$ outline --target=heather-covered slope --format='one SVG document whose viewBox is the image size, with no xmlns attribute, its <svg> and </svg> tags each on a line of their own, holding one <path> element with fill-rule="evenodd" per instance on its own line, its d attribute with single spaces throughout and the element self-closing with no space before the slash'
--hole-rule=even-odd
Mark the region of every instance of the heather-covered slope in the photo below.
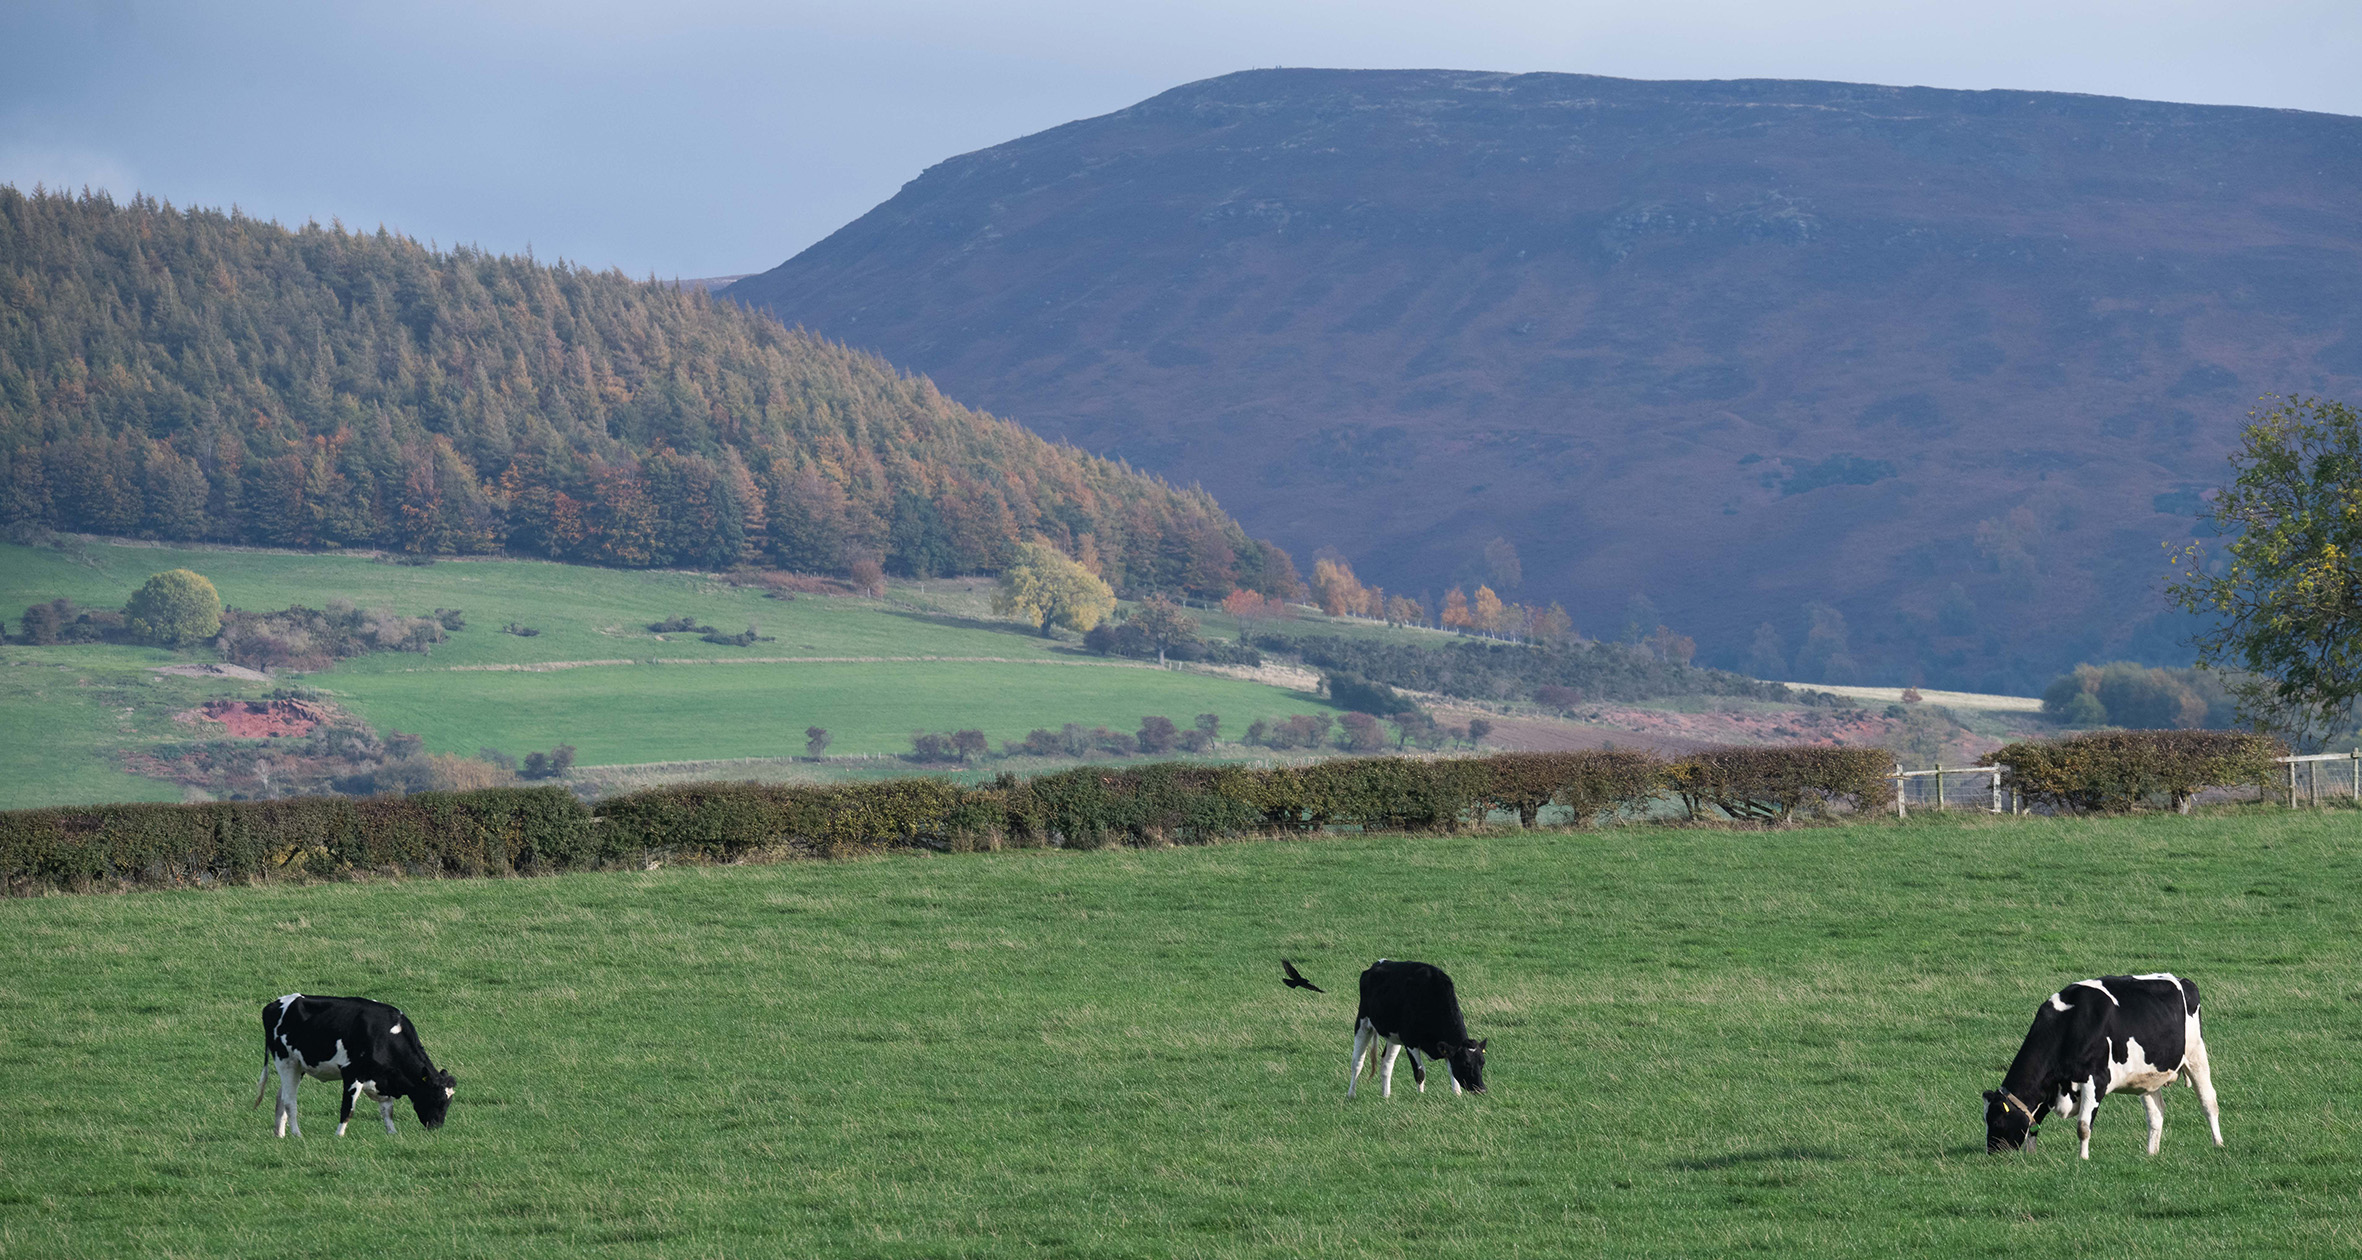
<svg viewBox="0 0 2362 1260">
<path fill-rule="evenodd" d="M 1212 490 L 1253 529 L 1294 547 L 1338 542 L 1368 580 L 1415 593 L 1484 575 L 1482 546 L 1500 534 L 1522 552 L 1525 600 L 1565 599 L 1585 632 L 1615 634 L 1640 591 L 1712 661 L 1812 680 L 1877 679 L 2024 691 L 2079 657 L 2176 654 L 2177 626 L 2158 620 L 2159 541 L 2187 536 L 2196 491 L 2219 480 L 2227 442 L 2260 392 L 2362 393 L 2362 118 L 2022 92 L 1960 92 L 1803 82 L 1640 82 L 1565 75 L 1289 70 L 1244 73 L 1185 86 L 1131 108 L 946 161 L 828 240 L 726 292 L 828 336 L 876 350 L 1042 432 Z"/>
<path fill-rule="evenodd" d="M 948 401 L 926 380 L 699 291 L 465 249 L 438 252 L 401 236 L 308 226 L 296 232 L 239 215 L 96 197 L 28 196 L 0 185 L 0 520 L 106 533 L 295 546 L 379 546 L 430 554 L 508 550 L 606 565 L 717 568 L 748 562 L 836 572 L 865 558 L 911 576 L 991 570 L 1008 544 L 1036 532 L 1097 561 L 1118 584 L 1222 596 L 1236 583 L 1280 590 L 1294 585 L 1285 557 L 1246 538 L 1205 493 L 1175 488 Z"/>
</svg>

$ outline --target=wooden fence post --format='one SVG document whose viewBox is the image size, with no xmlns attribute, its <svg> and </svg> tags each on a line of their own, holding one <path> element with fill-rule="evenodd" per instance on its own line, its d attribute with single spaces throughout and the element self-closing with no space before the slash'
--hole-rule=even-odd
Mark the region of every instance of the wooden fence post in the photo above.
<svg viewBox="0 0 2362 1260">
<path fill-rule="evenodd" d="M 1907 812 L 1905 802 L 1908 780 L 1903 773 L 1903 766 L 1897 762 L 1894 767 L 1894 777 L 1896 784 L 1895 802 L 1898 819 L 1907 818 Z"/>
<path fill-rule="evenodd" d="M 1935 767 L 1934 781 L 1935 797 L 1935 809 L 1940 813 L 1945 807 L 1944 773 L 1939 760 Z"/>
<path fill-rule="evenodd" d="M 1990 790 L 1991 794 L 1990 812 L 1996 814 L 2003 813 L 2002 782 L 2002 767 L 1996 765 L 1991 772 Z"/>
</svg>

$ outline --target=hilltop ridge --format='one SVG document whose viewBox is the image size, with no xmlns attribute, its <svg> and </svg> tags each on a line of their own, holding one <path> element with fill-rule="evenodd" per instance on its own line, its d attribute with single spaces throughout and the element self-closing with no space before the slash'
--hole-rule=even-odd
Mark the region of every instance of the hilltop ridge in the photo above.
<svg viewBox="0 0 2362 1260">
<path fill-rule="evenodd" d="M 1292 547 L 1338 542 L 1365 578 L 1414 594 L 1481 577 L 1483 544 L 1504 537 L 1524 556 L 1522 599 L 1563 599 L 1584 629 L 1613 634 L 1637 592 L 1716 663 L 1811 682 L 1904 682 L 2022 693 L 2078 658 L 2188 659 L 2157 591 L 2159 542 L 2189 538 L 2194 509 L 2257 394 L 2362 389 L 2362 118 L 2020 91 L 1973 92 L 1792 81 L 1665 82 L 1453 71 L 1271 70 L 1227 75 L 935 165 L 857 222 L 724 294 L 909 365 L 1052 436 L 1212 490 L 1254 530 Z"/>
</svg>

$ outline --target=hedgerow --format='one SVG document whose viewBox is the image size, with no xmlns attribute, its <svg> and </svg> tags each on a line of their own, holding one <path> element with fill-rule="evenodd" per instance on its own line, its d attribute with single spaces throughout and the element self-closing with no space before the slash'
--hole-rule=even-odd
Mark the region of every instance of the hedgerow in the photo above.
<svg viewBox="0 0 2362 1260">
<path fill-rule="evenodd" d="M 190 805 L 140 804 L 0 813 L 0 887 L 13 894 L 107 886 L 201 884 L 283 878 L 346 878 L 373 873 L 445 876 L 521 875 L 667 861 L 710 863 L 783 856 L 834 857 L 918 847 L 952 851 L 1006 847 L 1190 844 L 1346 828 L 1423 833 L 1455 831 L 1501 811 L 1532 828 L 1544 807 L 1567 808 L 1577 823 L 1643 814 L 1666 792 L 1679 798 L 1690 818 L 1783 821 L 1841 811 L 1878 812 L 1892 803 L 1888 754 L 1879 748 L 1711 747 L 1670 760 L 1628 750 L 1498 754 L 1474 759 L 1342 758 L 1269 769 L 1178 763 L 1081 768 L 972 788 L 929 777 L 824 786 L 706 783 L 662 787 L 611 798 L 589 809 L 558 787 Z M 2031 798 L 2073 810 L 2126 809 L 2155 796 L 2183 805 L 2201 786 L 2263 781 L 2281 747 L 2267 738 L 2211 731 L 2117 732 L 2005 747 L 1987 760 L 2010 765 Z"/>
<path fill-rule="evenodd" d="M 2069 812 L 2127 812 L 2159 798 L 2176 811 L 2185 811 L 2192 798 L 2205 787 L 2267 786 L 2276 772 L 2275 758 L 2287 755 L 2287 746 L 2277 738 L 2251 733 L 2213 730 L 2107 730 L 2055 740 L 2014 742 L 1986 755 L 1980 764 L 2007 766 L 2018 791 L 2031 802 Z"/>
</svg>

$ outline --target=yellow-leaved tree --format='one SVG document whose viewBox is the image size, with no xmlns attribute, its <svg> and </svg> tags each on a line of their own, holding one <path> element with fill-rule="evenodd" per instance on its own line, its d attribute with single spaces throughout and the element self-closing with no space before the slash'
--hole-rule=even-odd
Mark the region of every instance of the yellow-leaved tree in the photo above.
<svg viewBox="0 0 2362 1260">
<path fill-rule="evenodd" d="M 1094 628 L 1114 610 L 1116 599 L 1108 584 L 1050 544 L 1039 539 L 1017 545 L 1010 563 L 1003 569 L 993 603 L 995 612 L 1038 626 L 1043 637 L 1050 637 L 1053 624 L 1084 633 Z"/>
</svg>

